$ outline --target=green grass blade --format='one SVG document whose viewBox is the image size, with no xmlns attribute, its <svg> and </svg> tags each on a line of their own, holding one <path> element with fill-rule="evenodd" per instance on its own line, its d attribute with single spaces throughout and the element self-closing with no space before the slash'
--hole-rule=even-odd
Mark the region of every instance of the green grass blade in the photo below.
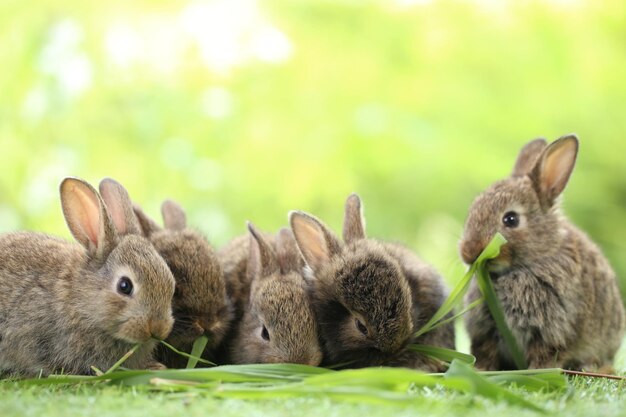
<svg viewBox="0 0 626 417">
<path fill-rule="evenodd" d="M 105 372 L 104 371 L 104 375 L 110 374 L 111 373 L 118 369 L 130 356 L 132 356 L 141 345 L 140 344 L 136 344 L 125 354 L 112 366 Z"/>
<path fill-rule="evenodd" d="M 477 267 L 477 280 L 479 287 L 500 334 L 504 340 L 514 362 L 518 369 L 526 369 L 527 365 L 522 351 L 517 341 L 506 323 L 503 311 L 494 289 L 488 272 L 486 269 L 486 261 L 499 255 L 500 248 L 506 241 L 503 236 L 497 233 L 487 247 L 483 254 L 489 249 L 489 257 L 479 258 L 475 264 Z"/>
<path fill-rule="evenodd" d="M 422 326 L 414 335 L 414 339 L 426 333 L 431 330 L 450 312 L 463 301 L 463 298 L 469 288 L 469 284 L 475 272 L 475 267 L 473 264 L 461 280 L 450 293 L 448 297 L 427 323 Z"/>
<path fill-rule="evenodd" d="M 448 297 L 437 311 L 426 324 L 413 335 L 416 338 L 443 324 L 442 320 L 448 322 L 461 315 L 460 313 L 453 318 L 444 319 L 444 317 L 454 309 L 458 305 L 462 303 L 464 295 L 467 293 L 471 279 L 479 269 L 488 260 L 497 257 L 500 252 L 500 248 L 506 241 L 502 235 L 497 233 L 494 237 L 481 253 L 476 260 L 470 267 L 464 276 L 450 293 Z M 462 314 L 469 310 L 467 307 Z M 473 304 L 471 308 L 476 307 Z"/>
<path fill-rule="evenodd" d="M 495 401 L 504 401 L 510 404 L 545 413 L 544 409 L 504 388 L 499 385 L 492 382 L 478 373 L 468 365 L 456 360 L 451 363 L 449 370 L 445 373 L 445 377 L 460 377 L 472 383 L 474 392 L 477 394 Z"/>
<path fill-rule="evenodd" d="M 214 363 L 204 359 L 197 356 L 193 356 L 185 352 L 183 352 L 177 349 L 173 346 L 166 342 L 162 340 L 158 341 L 172 351 L 177 354 L 185 357 L 189 359 L 193 359 L 197 362 L 203 363 L 208 365 L 215 366 L 215 364 Z M 195 347 L 195 343 L 194 341 L 194 345 Z"/>
<path fill-rule="evenodd" d="M 562 374 L 557 373 L 557 378 L 552 378 L 550 374 L 536 376 L 508 374 L 504 373 L 504 374 L 486 378 L 490 381 L 499 385 L 515 385 L 519 387 L 522 387 L 529 391 L 541 391 L 543 390 L 548 391 L 559 390 L 567 388 L 567 382 Z"/>
<path fill-rule="evenodd" d="M 459 360 L 470 365 L 475 363 L 476 359 L 473 355 L 464 353 L 454 350 L 441 347 L 427 345 L 415 344 L 411 344 L 407 348 L 412 351 L 421 353 L 430 357 L 446 362 L 451 362 L 455 359 Z"/>
<path fill-rule="evenodd" d="M 454 321 L 461 317 L 469 311 L 481 304 L 485 299 L 482 297 L 475 300 L 464 308 L 459 312 L 452 316 L 446 319 L 440 321 L 430 327 L 427 331 L 431 331 L 439 327 Z"/>
<path fill-rule="evenodd" d="M 206 335 L 202 335 L 194 341 L 191 353 L 186 366 L 187 369 L 191 369 L 195 368 L 198 362 L 198 358 L 201 358 L 203 352 L 208 342 L 208 338 Z"/>
</svg>

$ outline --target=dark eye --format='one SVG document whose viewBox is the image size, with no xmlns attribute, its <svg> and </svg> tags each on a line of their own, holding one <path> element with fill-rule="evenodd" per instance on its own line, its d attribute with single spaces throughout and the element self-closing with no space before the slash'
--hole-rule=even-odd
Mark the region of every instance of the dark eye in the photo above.
<svg viewBox="0 0 626 417">
<path fill-rule="evenodd" d="M 364 335 L 367 336 L 368 334 L 368 330 L 366 326 L 358 319 L 355 319 L 356 328 Z"/>
<path fill-rule="evenodd" d="M 261 335 L 264 340 L 269 341 L 270 339 L 269 333 L 266 327 L 264 325 L 262 329 Z"/>
<path fill-rule="evenodd" d="M 129 277 L 124 276 L 119 279 L 117 286 L 117 291 L 121 294 L 129 296 L 132 294 L 133 290 L 133 286 L 132 282 Z"/>
<path fill-rule="evenodd" d="M 519 226 L 519 214 L 513 211 L 508 211 L 510 212 L 505 213 L 502 219 L 502 221 L 505 227 L 510 228 L 514 228 Z"/>
</svg>

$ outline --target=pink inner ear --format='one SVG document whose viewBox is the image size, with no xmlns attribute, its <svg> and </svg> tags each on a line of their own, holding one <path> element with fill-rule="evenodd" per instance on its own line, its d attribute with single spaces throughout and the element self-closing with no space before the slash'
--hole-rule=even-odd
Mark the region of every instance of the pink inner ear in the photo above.
<svg viewBox="0 0 626 417">
<path fill-rule="evenodd" d="M 296 217 L 294 220 L 294 229 L 302 250 L 306 257 L 307 262 L 312 261 L 316 264 L 329 259 L 328 249 L 323 235 L 323 231 L 314 225 L 307 221 Z"/>
<path fill-rule="evenodd" d="M 101 184 L 100 189 L 100 193 L 106 204 L 107 210 L 116 230 L 120 234 L 126 234 L 128 231 L 128 223 L 126 218 L 126 214 L 124 210 L 122 193 L 116 188 L 119 186 L 117 183 L 109 181 L 105 185 Z"/>
<path fill-rule="evenodd" d="M 559 193 L 564 189 L 572 171 L 576 156 L 576 147 L 566 145 L 554 150 L 547 158 L 544 165 L 543 178 L 543 183 L 546 190 L 550 190 L 552 189 Z"/>
<path fill-rule="evenodd" d="M 113 222 L 118 233 L 123 234 L 127 233 L 127 225 L 125 216 L 123 212 L 117 204 L 112 204 L 113 207 L 107 206 L 109 210 L 109 214 Z"/>
<path fill-rule="evenodd" d="M 75 210 L 72 210 L 75 220 L 84 232 L 88 239 L 97 246 L 98 242 L 100 225 L 100 211 L 99 204 L 96 197 L 90 192 L 82 187 L 76 185 L 71 190 L 74 196 L 72 205 Z"/>
</svg>

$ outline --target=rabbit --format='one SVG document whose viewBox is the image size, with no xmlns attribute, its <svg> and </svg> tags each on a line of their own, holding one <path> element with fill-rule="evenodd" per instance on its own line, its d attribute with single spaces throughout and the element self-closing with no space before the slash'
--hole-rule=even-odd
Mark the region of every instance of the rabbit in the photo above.
<svg viewBox="0 0 626 417">
<path fill-rule="evenodd" d="M 138 205 L 134 205 L 134 211 L 140 223 L 143 235 L 147 237 L 167 263 L 176 281 L 174 296 L 172 302 L 173 312 L 175 320 L 173 329 L 166 341 L 181 351 L 190 352 L 196 338 L 204 334 L 209 340 L 203 357 L 214 359 L 212 355 L 229 329 L 233 315 L 233 307 L 226 293 L 222 268 L 213 249 L 205 237 L 200 232 L 188 227 L 184 210 L 172 200 L 166 200 L 161 207 L 162 214 L 165 228 L 161 228 L 158 224 L 145 214 Z M 184 368 L 188 360 L 161 345 L 157 349 L 157 358 L 169 368 Z"/>
<path fill-rule="evenodd" d="M 343 229 L 343 244 L 319 219 L 300 211 L 294 211 L 289 214 L 290 224 L 302 257 L 306 263 L 305 275 L 309 283 L 309 290 L 320 329 L 324 359 L 323 364 L 337 367 L 400 366 L 432 371 L 444 371 L 444 363 L 407 349 L 408 344 L 425 344 L 454 349 L 454 329 L 451 322 L 415 338 L 414 333 L 431 318 L 447 297 L 447 289 L 436 270 L 400 244 L 384 242 L 366 237 L 361 199 L 355 193 L 347 197 Z"/>
<path fill-rule="evenodd" d="M 303 266 L 291 230 L 282 228 L 273 240 L 274 246 L 252 224 L 248 223 L 249 236 L 247 247 L 248 251 L 246 273 L 250 276 L 249 288 L 246 292 L 250 298 L 244 303 L 242 318 L 234 332 L 233 339 L 227 349 L 228 362 L 239 364 L 254 363 L 295 363 L 316 366 L 320 364 L 322 357 L 314 314 L 307 295 L 301 271 Z"/>
<path fill-rule="evenodd" d="M 460 246 L 461 257 L 468 264 L 473 263 L 496 232 L 500 232 L 509 242 L 502 246 L 500 255 L 486 264 L 503 310 L 507 324 L 516 338 L 530 368 L 561 367 L 573 369 L 610 369 L 616 351 L 619 347 L 624 333 L 625 316 L 615 274 L 599 248 L 564 216 L 560 207 L 560 196 L 565 188 L 575 165 L 579 144 L 576 136 L 568 134 L 548 145 L 544 139 L 533 140 L 523 147 L 510 176 L 495 183 L 475 199 L 470 208 Z M 471 351 L 477 357 L 476 366 L 481 369 L 492 370 L 511 369 L 515 366 L 486 306 L 483 304 L 466 314 L 466 324 L 471 340 Z M 472 283 L 466 298 L 467 304 L 481 296 L 476 281 Z"/>
<path fill-rule="evenodd" d="M 60 196 L 64 216 L 71 233 L 80 245 L 47 235 L 33 232 L 13 232 L 0 235 L 0 374 L 16 376 L 46 375 L 57 372 L 69 374 L 91 374 L 92 366 L 102 370 L 108 369 L 137 343 L 141 344 L 137 351 L 124 362 L 125 367 L 136 369 L 149 368 L 162 369 L 163 365 L 152 358 L 156 340 L 166 338 L 172 327 L 171 299 L 174 291 L 174 279 L 166 264 L 150 243 L 141 235 L 127 192 L 120 184 L 111 179 L 103 180 L 102 191 L 110 205 L 105 205 L 97 191 L 85 181 L 75 178 L 65 178 L 60 185 Z"/>
</svg>

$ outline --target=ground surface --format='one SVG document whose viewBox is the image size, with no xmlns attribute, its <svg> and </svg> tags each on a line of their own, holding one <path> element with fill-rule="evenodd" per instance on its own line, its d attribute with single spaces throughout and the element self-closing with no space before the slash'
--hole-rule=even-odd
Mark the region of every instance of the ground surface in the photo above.
<svg viewBox="0 0 626 417">
<path fill-rule="evenodd" d="M 168 416 L 242 416 L 251 417 L 265 415 L 271 416 L 326 417 L 375 416 L 414 416 L 418 415 L 439 416 L 463 415 L 465 417 L 482 416 L 540 415 L 534 412 L 465 395 L 436 392 L 425 392 L 417 396 L 413 405 L 405 406 L 358 404 L 348 404 L 317 398 L 259 401 L 221 400 L 202 395 L 198 396 L 176 393 L 146 393 L 130 388 L 106 387 L 99 388 L 83 387 L 67 389 L 32 387 L 18 390 L 14 385 L 0 385 L 0 416 L 6 417 L 21 416 L 53 417 L 84 416 Z M 573 392 L 561 394 L 528 394 L 527 398 L 536 403 L 545 405 L 550 415 L 569 416 L 589 416 L 593 415 L 612 416 L 626 415 L 626 385 L 620 382 L 573 380 Z"/>
</svg>

